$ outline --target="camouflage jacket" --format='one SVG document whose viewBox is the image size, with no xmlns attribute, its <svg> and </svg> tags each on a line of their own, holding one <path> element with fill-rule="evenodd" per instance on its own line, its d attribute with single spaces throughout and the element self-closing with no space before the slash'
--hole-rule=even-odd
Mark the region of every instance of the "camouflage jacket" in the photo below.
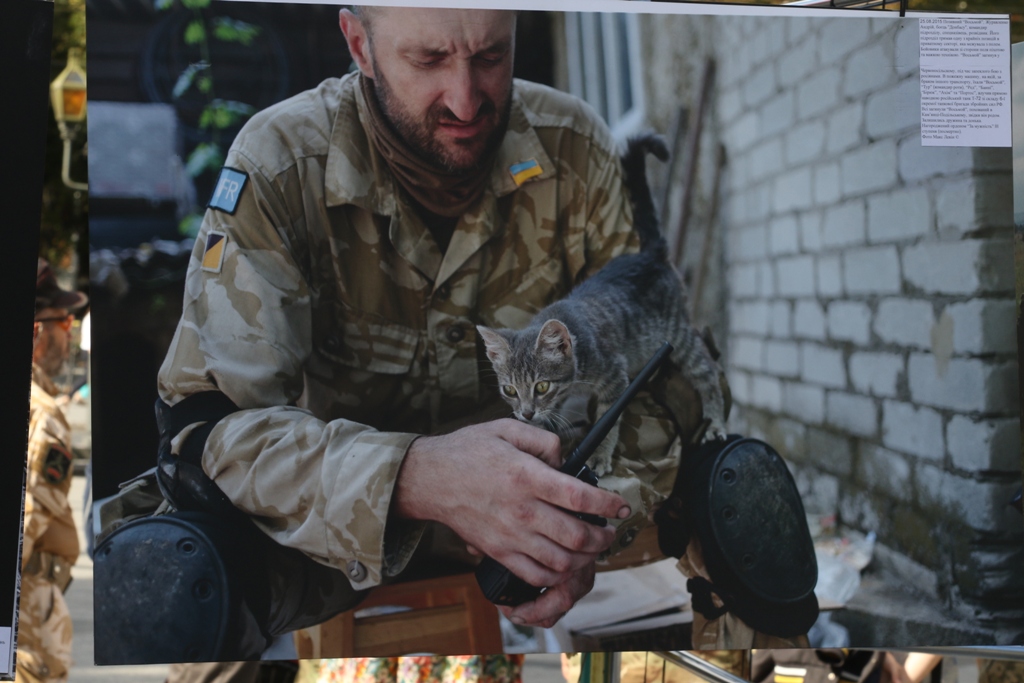
<svg viewBox="0 0 1024 683">
<path fill-rule="evenodd" d="M 22 567 L 26 566 L 34 552 L 51 553 L 74 565 L 79 553 L 79 542 L 67 496 L 72 482 L 72 457 L 70 447 L 70 428 L 54 397 L 58 392 L 57 388 L 38 366 L 33 365 L 32 374 L 28 444 L 28 467 L 25 503 Z"/>
<path fill-rule="evenodd" d="M 368 137 L 367 111 L 355 75 L 329 81 L 255 115 L 236 138 L 197 240 L 186 281 L 183 315 L 159 375 L 159 395 L 171 405 L 194 393 L 218 388 L 243 410 L 224 418 L 209 435 L 202 467 L 228 497 L 277 541 L 348 572 L 355 589 L 368 588 L 401 571 L 418 542 L 422 526 L 387 516 L 396 475 L 413 438 L 509 413 L 500 398 L 474 325 L 516 327 L 620 253 L 638 248 L 616 150 L 607 128 L 585 103 L 549 88 L 516 80 L 509 126 L 483 197 L 460 220 L 444 255 L 403 195 Z M 623 418 L 616 468 L 601 484 L 628 498 L 635 514 L 621 526 L 617 548 L 629 543 L 660 491 L 670 490 L 678 453 L 671 450 L 676 431 L 668 414 L 647 395 L 640 396 Z M 540 174 L 517 184 L 513 168 L 533 160 Z"/>
</svg>

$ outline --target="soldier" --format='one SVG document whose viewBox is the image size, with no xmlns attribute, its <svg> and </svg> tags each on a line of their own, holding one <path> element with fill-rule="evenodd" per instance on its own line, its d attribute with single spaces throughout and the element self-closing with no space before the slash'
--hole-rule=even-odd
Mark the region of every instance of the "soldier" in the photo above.
<svg viewBox="0 0 1024 683">
<path fill-rule="evenodd" d="M 71 568 L 79 555 L 79 542 L 67 496 L 71 485 L 72 461 L 69 426 L 56 400 L 59 391 L 52 379 L 60 370 L 69 353 L 72 312 L 85 306 L 88 298 L 82 293 L 66 291 L 59 287 L 48 263 L 41 258 L 38 263 L 28 449 L 19 616 L 18 624 L 16 680 L 20 682 L 66 681 L 71 661 L 72 623 L 63 595 L 71 579 Z"/>
<path fill-rule="evenodd" d="M 555 89 L 512 79 L 515 15 L 510 11 L 362 8 L 340 12 L 340 25 L 359 71 L 293 97 L 252 117 L 230 149 L 200 231 L 186 282 L 183 315 L 159 375 L 159 394 L 173 413 L 192 415 L 172 443 L 179 460 L 198 463 L 229 500 L 277 542 L 345 572 L 354 592 L 391 580 L 404 570 L 430 521 L 450 527 L 471 548 L 494 558 L 531 583 L 551 587 L 538 600 L 502 611 L 516 624 L 550 626 L 592 587 L 597 558 L 628 545 L 672 482 L 681 446 L 701 422 L 699 399 L 686 415 L 671 411 L 643 392 L 623 415 L 613 470 L 597 489 L 557 472 L 560 444 L 553 434 L 509 419 L 483 355 L 474 326 L 517 327 L 619 254 L 639 248 L 616 149 L 607 127 L 586 104 Z M 559 507 L 610 518 L 615 524 L 600 528 L 563 513 Z M 199 396 L 223 407 L 208 413 L 183 408 Z"/>
</svg>

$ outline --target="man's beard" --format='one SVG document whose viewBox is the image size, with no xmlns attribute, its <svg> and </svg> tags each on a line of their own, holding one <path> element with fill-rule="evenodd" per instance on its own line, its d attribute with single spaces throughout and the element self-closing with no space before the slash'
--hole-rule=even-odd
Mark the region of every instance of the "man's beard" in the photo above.
<svg viewBox="0 0 1024 683">
<path fill-rule="evenodd" d="M 501 144 L 508 126 L 511 104 L 511 81 L 503 102 L 497 105 L 490 99 L 483 101 L 476 115 L 491 117 L 500 105 L 502 109 L 497 124 L 488 136 L 477 157 L 468 163 L 455 158 L 434 135 L 441 121 L 458 121 L 457 117 L 446 107 L 439 103 L 431 106 L 422 121 L 404 111 L 379 69 L 375 68 L 375 90 L 381 111 L 392 128 L 411 150 L 423 160 L 451 174 L 462 174 L 476 171 L 485 172 L 490 170 L 482 167 L 484 163 Z M 466 144 L 477 142 L 473 139 Z"/>
</svg>

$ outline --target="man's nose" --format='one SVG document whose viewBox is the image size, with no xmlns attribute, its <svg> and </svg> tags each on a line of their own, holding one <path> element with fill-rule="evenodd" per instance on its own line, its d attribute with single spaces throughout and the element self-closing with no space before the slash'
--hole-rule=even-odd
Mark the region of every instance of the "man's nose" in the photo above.
<svg viewBox="0 0 1024 683">
<path fill-rule="evenodd" d="M 477 81 L 477 77 L 471 64 L 468 60 L 460 60 L 451 73 L 445 94 L 445 104 L 452 113 L 461 121 L 468 122 L 476 118 L 484 99 Z"/>
</svg>

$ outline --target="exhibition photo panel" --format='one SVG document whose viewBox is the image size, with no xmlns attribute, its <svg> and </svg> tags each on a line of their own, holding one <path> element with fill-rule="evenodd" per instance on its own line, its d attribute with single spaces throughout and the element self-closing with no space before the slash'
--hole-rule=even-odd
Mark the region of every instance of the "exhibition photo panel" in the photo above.
<svg viewBox="0 0 1024 683">
<path fill-rule="evenodd" d="M 91 261 L 96 662 L 116 664 L 259 658 L 267 648 L 305 658 L 373 655 L 827 646 L 898 647 L 1019 643 L 1024 524 L 1011 503 L 1021 484 L 1014 252 L 1013 158 L 1008 113 L 993 104 L 984 148 L 922 134 L 922 72 L 928 69 L 917 15 L 639 3 L 618 12 L 481 10 L 360 6 L 339 15 L 337 5 L 210 1 L 147 7 L 88 0 L 90 237 Z M 663 315 L 642 276 L 663 268 L 686 293 L 677 325 L 696 352 L 671 358 L 627 406 L 605 446 L 611 459 L 590 461 L 608 498 L 629 508 L 607 528 L 583 526 L 596 564 L 578 562 L 532 607 L 493 609 L 473 576 L 480 554 L 500 555 L 490 517 L 423 515 L 408 475 L 434 438 L 520 428 L 541 410 L 556 379 L 528 366 L 529 392 L 503 365 L 511 329 L 531 329 L 529 349 L 588 354 L 586 339 L 535 317 L 625 252 L 648 244 L 651 225 L 665 240 L 625 288 L 606 274 L 595 279 L 620 301 L 579 314 L 614 322 L 594 347 L 649 358 L 643 329 Z M 607 380 L 616 395 L 600 396 L 579 383 L 543 426 L 561 435 L 564 457 L 626 386 Z M 1009 27 L 1005 17 L 961 16 L 967 39 L 1001 52 L 988 63 L 950 67 L 987 70 L 985 98 L 1008 97 Z M 424 487 L 471 510 L 500 505 L 504 466 L 469 481 L 471 462 L 455 477 L 417 469 Z M 977 125 L 942 97 L 956 80 L 929 72 L 931 131 Z M 634 153 L 624 175 L 617 157 L 647 132 L 659 135 L 669 155 Z M 567 612 L 550 607 L 561 593 L 577 603 Z M 557 445 L 531 453 L 556 465 Z"/>
</svg>

